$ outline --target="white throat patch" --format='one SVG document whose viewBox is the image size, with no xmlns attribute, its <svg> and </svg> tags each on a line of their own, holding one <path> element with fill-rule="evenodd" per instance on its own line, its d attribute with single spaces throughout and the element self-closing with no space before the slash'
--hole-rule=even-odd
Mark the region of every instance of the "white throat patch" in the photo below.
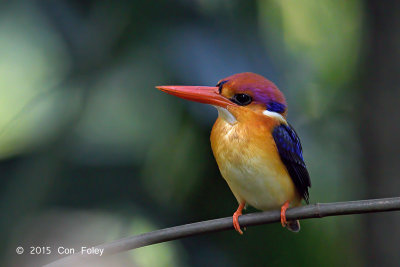
<svg viewBox="0 0 400 267">
<path fill-rule="evenodd" d="M 219 117 L 220 117 L 226 121 L 230 124 L 232 125 L 236 123 L 237 121 L 234 115 L 231 113 L 226 109 L 218 106 L 214 106 L 218 111 L 218 113 Z"/>
<path fill-rule="evenodd" d="M 284 117 L 280 114 L 279 113 L 266 110 L 265 111 L 264 109 L 263 114 L 269 117 L 272 117 L 277 119 L 282 122 L 286 123 L 286 121 Z"/>
</svg>

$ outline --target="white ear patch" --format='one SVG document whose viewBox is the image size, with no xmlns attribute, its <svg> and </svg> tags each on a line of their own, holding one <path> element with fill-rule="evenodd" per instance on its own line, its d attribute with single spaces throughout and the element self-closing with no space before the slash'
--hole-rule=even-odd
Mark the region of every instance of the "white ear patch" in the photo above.
<svg viewBox="0 0 400 267">
<path fill-rule="evenodd" d="M 263 113 L 265 115 L 269 117 L 275 118 L 282 122 L 286 123 L 286 121 L 284 117 L 280 114 L 276 112 L 273 112 L 268 110 L 264 110 Z"/>
<path fill-rule="evenodd" d="M 234 125 L 237 121 L 234 115 L 231 113 L 226 109 L 218 106 L 213 106 L 218 110 L 218 114 L 219 116 L 230 124 Z"/>
</svg>

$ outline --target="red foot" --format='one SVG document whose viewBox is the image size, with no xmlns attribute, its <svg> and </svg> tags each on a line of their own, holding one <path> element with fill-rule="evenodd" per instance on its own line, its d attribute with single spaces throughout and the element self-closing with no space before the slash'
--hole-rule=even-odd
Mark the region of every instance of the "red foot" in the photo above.
<svg viewBox="0 0 400 267">
<path fill-rule="evenodd" d="M 288 209 L 289 205 L 289 201 L 287 201 L 282 205 L 281 210 L 281 223 L 283 227 L 286 227 L 287 223 L 286 216 L 286 210 Z"/>
<path fill-rule="evenodd" d="M 233 225 L 235 229 L 239 234 L 243 234 L 242 230 L 241 229 L 238 221 L 238 217 L 242 215 L 242 211 L 245 205 L 245 203 L 240 203 L 239 207 L 238 208 L 234 214 L 233 215 Z"/>
</svg>

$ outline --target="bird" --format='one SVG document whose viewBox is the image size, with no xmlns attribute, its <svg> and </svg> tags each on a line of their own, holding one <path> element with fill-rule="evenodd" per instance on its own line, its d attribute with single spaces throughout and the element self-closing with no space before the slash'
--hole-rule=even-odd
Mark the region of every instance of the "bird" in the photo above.
<svg viewBox="0 0 400 267">
<path fill-rule="evenodd" d="M 282 226 L 293 232 L 300 232 L 300 224 L 298 220 L 286 220 L 286 210 L 290 207 L 296 207 L 301 205 L 303 199 L 309 204 L 309 190 L 311 182 L 303 156 L 303 152 L 300 140 L 295 130 L 287 121 L 287 105 L 285 97 L 275 84 L 261 75 L 249 72 L 233 74 L 219 81 L 216 86 L 155 86 L 159 90 L 184 99 L 214 106 L 218 111 L 218 117 L 212 128 L 210 138 L 212 151 L 222 176 L 227 183 L 238 203 L 238 207 L 232 217 L 233 227 L 238 233 L 243 234 L 238 219 L 244 209 L 249 205 L 259 210 L 280 210 L 280 219 Z"/>
</svg>

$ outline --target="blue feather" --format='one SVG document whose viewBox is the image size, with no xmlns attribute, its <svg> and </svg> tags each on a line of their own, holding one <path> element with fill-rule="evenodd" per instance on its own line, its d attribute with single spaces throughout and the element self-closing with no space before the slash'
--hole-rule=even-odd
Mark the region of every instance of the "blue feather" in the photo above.
<svg viewBox="0 0 400 267">
<path fill-rule="evenodd" d="M 308 192 L 308 187 L 311 187 L 311 183 L 309 175 L 303 158 L 301 145 L 300 140 L 293 128 L 290 125 L 282 124 L 276 127 L 275 127 L 272 133 L 275 142 L 281 159 L 288 171 L 288 172 L 300 194 L 305 200 L 308 204 L 309 193 Z"/>
<path fill-rule="evenodd" d="M 273 112 L 282 113 L 285 111 L 286 107 L 285 105 L 278 102 L 272 101 L 267 104 L 267 110 L 268 110 Z"/>
</svg>

